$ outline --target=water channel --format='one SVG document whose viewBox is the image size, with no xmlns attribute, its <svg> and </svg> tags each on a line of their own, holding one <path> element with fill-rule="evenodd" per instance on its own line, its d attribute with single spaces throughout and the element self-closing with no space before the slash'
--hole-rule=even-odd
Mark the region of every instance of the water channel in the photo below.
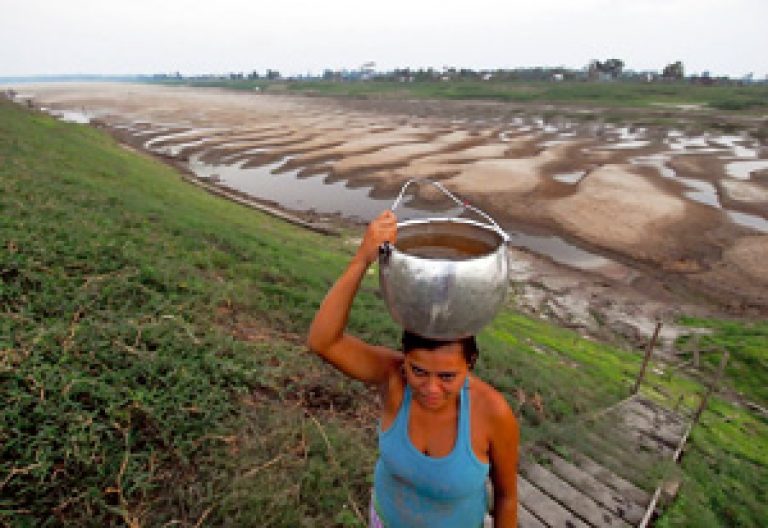
<svg viewBox="0 0 768 528">
<path fill-rule="evenodd" d="M 242 150 L 222 158 L 219 164 L 204 163 L 199 153 L 190 157 L 188 163 L 190 169 L 198 176 L 266 201 L 274 202 L 289 210 L 341 216 L 367 222 L 392 205 L 392 198 L 372 197 L 368 187 L 349 187 L 343 181 L 329 182 L 326 175 L 299 176 L 299 170 L 277 171 L 289 158 L 258 167 L 246 168 L 247 155 L 265 151 L 256 147 L 247 151 Z M 746 145 L 746 138 L 739 136 L 703 136 L 689 137 L 678 131 L 670 131 L 662 142 L 668 151 L 630 158 L 630 163 L 654 167 L 661 176 L 683 183 L 689 190 L 684 193 L 687 198 L 724 211 L 733 222 L 768 234 L 768 220 L 759 216 L 722 208 L 715 185 L 707 181 L 680 177 L 667 164 L 672 156 L 693 153 L 718 153 L 726 160 L 725 169 L 728 177 L 748 181 L 752 172 L 768 168 L 768 160 L 758 158 L 757 149 Z M 154 152 L 176 157 L 184 149 L 205 147 L 221 129 L 211 128 L 192 128 L 169 124 L 135 122 L 117 126 L 137 137 L 148 136 L 143 147 Z M 550 258 L 556 262 L 582 269 L 595 269 L 611 264 L 611 260 L 583 249 L 556 236 L 545 236 L 509 229 L 511 244 Z M 644 129 L 619 128 L 607 125 L 604 130 L 607 142 L 601 149 L 624 150 L 643 149 L 651 144 Z M 509 134 L 534 130 L 548 134 L 548 143 L 557 144 L 574 137 L 568 126 L 555 127 L 540 120 L 532 124 L 512 123 L 514 129 L 500 134 L 500 141 L 509 141 Z M 406 200 L 397 211 L 400 219 L 458 215 L 462 211 L 448 207 L 440 211 L 426 211 L 415 206 L 412 200 Z M 78 123 L 88 123 L 96 116 L 83 109 L 68 110 L 51 109 L 47 111 L 63 120 Z M 553 175 L 555 180 L 576 186 L 589 173 L 580 170 Z"/>
</svg>

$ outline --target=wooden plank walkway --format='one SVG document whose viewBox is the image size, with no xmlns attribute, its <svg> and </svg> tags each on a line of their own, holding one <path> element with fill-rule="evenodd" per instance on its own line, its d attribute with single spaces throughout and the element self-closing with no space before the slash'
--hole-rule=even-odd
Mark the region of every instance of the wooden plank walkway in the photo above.
<svg viewBox="0 0 768 528">
<path fill-rule="evenodd" d="M 573 447 L 564 449 L 566 456 L 556 453 L 544 446 L 528 446 L 525 452 L 531 455 L 520 462 L 518 477 L 518 525 L 523 528 L 573 528 L 606 527 L 635 528 L 647 522 L 649 506 L 654 507 L 653 495 L 639 486 L 638 472 L 649 472 L 648 462 L 671 463 L 675 453 L 685 440 L 687 427 L 685 418 L 639 395 L 634 395 L 585 425 L 585 433 Z M 491 528 L 494 523 L 487 517 L 485 527 Z M 590 446 L 589 453 L 579 447 Z"/>
</svg>

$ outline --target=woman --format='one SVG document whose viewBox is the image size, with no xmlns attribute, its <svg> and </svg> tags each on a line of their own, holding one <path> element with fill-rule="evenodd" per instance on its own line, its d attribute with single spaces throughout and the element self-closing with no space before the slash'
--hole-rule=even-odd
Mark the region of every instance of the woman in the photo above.
<svg viewBox="0 0 768 528">
<path fill-rule="evenodd" d="M 383 397 L 379 431 L 379 459 L 376 466 L 370 512 L 372 526 L 391 528 L 478 528 L 482 525 L 487 503 L 485 480 L 489 474 L 493 484 L 493 518 L 495 528 L 515 528 L 517 511 L 516 476 L 519 436 L 517 421 L 503 396 L 471 373 L 478 351 L 473 337 L 455 341 L 435 341 L 404 332 L 402 352 L 366 343 L 344 332 L 351 306 L 364 273 L 378 255 L 378 248 L 384 241 L 396 241 L 396 217 L 391 211 L 385 211 L 369 225 L 357 252 L 345 271 L 332 287 L 320 307 L 310 328 L 308 340 L 309 348 L 349 377 L 378 386 Z"/>
</svg>

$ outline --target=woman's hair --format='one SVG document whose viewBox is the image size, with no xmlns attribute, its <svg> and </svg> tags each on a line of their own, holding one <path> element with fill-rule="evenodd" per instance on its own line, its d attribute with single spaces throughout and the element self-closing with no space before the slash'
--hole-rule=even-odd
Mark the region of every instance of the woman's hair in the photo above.
<svg viewBox="0 0 768 528">
<path fill-rule="evenodd" d="M 455 340 L 438 340 L 422 337 L 407 330 L 403 331 L 401 342 L 402 344 L 402 352 L 406 354 L 415 349 L 422 349 L 431 351 L 451 343 L 457 342 L 461 345 L 464 358 L 470 368 L 473 368 L 479 355 L 479 350 L 476 343 L 475 337 L 471 336 Z"/>
</svg>

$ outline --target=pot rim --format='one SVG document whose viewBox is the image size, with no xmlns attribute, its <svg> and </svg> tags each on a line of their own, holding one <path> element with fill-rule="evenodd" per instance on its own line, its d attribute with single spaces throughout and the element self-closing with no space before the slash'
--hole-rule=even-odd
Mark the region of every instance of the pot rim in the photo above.
<svg viewBox="0 0 768 528">
<path fill-rule="evenodd" d="M 497 235 L 501 238 L 500 245 L 505 245 L 509 243 L 511 238 L 506 232 L 492 225 L 479 222 L 471 219 L 461 218 L 446 218 L 434 217 L 432 218 L 423 218 L 406 220 L 397 223 L 398 230 L 414 225 L 433 223 L 449 223 L 465 224 L 480 228 L 493 233 Z"/>
</svg>

